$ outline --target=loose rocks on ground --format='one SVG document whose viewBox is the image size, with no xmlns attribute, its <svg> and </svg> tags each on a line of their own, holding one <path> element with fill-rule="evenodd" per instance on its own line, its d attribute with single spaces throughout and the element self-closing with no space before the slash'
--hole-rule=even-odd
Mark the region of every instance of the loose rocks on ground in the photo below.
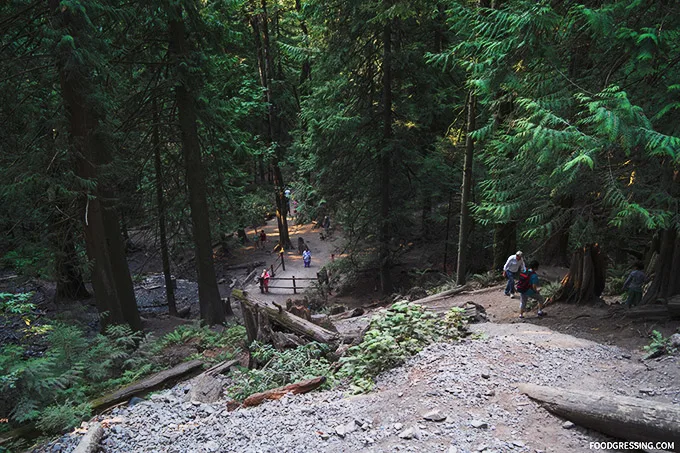
<svg viewBox="0 0 680 453">
<path fill-rule="evenodd" d="M 368 395 L 352 396 L 340 390 L 289 396 L 251 408 L 228 411 L 225 398 L 213 403 L 186 400 L 191 389 L 182 384 L 129 407 L 120 407 L 97 419 L 106 427 L 101 446 L 105 453 L 164 452 L 197 453 L 219 451 L 236 451 L 245 453 L 390 452 L 443 452 L 468 453 L 476 451 L 550 451 L 559 453 L 589 451 L 589 442 L 611 440 L 606 437 L 584 429 L 551 415 L 518 391 L 517 385 L 524 382 L 568 388 L 584 388 L 679 404 L 677 390 L 678 357 L 644 363 L 622 358 L 622 349 L 563 337 L 547 330 L 526 335 L 526 326 L 519 326 L 523 331 L 508 331 L 485 340 L 468 340 L 455 344 L 433 344 L 402 366 L 379 376 L 375 390 Z M 80 435 L 64 437 L 35 451 L 47 453 L 59 443 L 59 451 L 71 451 Z M 654 391 L 640 393 L 640 388 Z"/>
</svg>

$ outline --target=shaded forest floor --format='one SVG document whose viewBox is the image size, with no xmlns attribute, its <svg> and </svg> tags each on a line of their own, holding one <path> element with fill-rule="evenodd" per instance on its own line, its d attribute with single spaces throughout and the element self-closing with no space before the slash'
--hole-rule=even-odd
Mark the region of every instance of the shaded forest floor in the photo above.
<svg viewBox="0 0 680 453">
<path fill-rule="evenodd" d="M 679 320 L 655 321 L 638 320 L 626 316 L 625 310 L 614 298 L 606 297 L 600 302 L 585 305 L 553 304 L 547 308 L 548 316 L 538 319 L 533 311 L 525 320 L 518 319 L 519 301 L 503 295 L 503 285 L 496 285 L 438 301 L 429 307 L 438 312 L 444 312 L 467 301 L 478 303 L 486 309 L 490 320 L 497 323 L 529 323 L 551 328 L 557 331 L 600 343 L 615 345 L 631 350 L 639 350 L 649 343 L 649 334 L 656 329 L 667 337 L 680 328 Z M 198 317 L 197 287 L 194 278 L 193 262 L 188 252 L 176 254 L 173 258 L 173 274 L 177 279 L 178 308 L 190 307 L 191 312 L 187 319 L 168 317 L 160 256 L 155 243 L 148 230 L 131 230 L 130 236 L 133 246 L 129 256 L 138 301 L 144 320 L 145 331 L 161 336 Z M 253 279 L 241 285 L 257 263 L 257 269 L 278 265 L 279 259 L 273 248 L 279 239 L 275 218 L 257 229 L 264 230 L 269 240 L 264 248 L 255 246 L 253 240 L 256 230 L 248 230 L 249 243 L 241 244 L 234 238 L 215 247 L 216 272 L 222 297 L 229 297 L 233 285 L 240 285 L 257 295 L 260 291 Z M 96 330 L 97 316 L 92 299 L 81 302 L 54 304 L 54 283 L 35 279 L 7 278 L 13 274 L 3 270 L 0 281 L 0 291 L 19 292 L 35 291 L 34 302 L 47 318 L 78 319 Z M 286 272 L 279 268 L 277 277 L 315 277 L 319 269 L 331 261 L 331 254 L 341 257 L 343 241 L 341 231 L 335 232 L 329 240 L 320 240 L 321 231 L 312 224 L 296 224 L 291 218 L 289 225 L 291 242 L 296 246 L 298 237 L 302 237 L 312 252 L 312 268 L 304 268 L 296 249 L 285 252 Z M 380 298 L 374 273 L 368 272 L 360 275 L 358 280 L 346 290 L 328 297 L 327 305 L 340 305 L 350 308 L 359 306 L 368 308 L 364 317 L 342 321 L 341 329 L 354 330 L 364 327 L 372 314 L 388 303 Z M 412 246 L 406 249 L 394 271 L 394 280 L 403 285 L 418 285 L 431 268 L 433 259 L 440 251 L 434 246 Z M 289 298 L 303 298 L 301 289 L 296 297 L 291 289 L 272 289 L 266 299 L 282 303 Z M 566 268 L 546 267 L 539 272 L 543 282 L 558 281 L 567 272 Z M 0 330 L 2 342 L 15 340 L 11 327 L 5 324 Z M 312 280 L 297 283 L 299 287 L 314 286 Z M 281 285 L 290 286 L 291 282 L 271 282 L 272 286 Z M 232 304 L 239 318 L 239 304 Z"/>
<path fill-rule="evenodd" d="M 679 328 L 680 321 L 647 322 L 626 317 L 624 308 L 611 299 L 591 305 L 554 304 L 547 307 L 548 317 L 537 318 L 534 311 L 524 320 L 518 319 L 519 301 L 504 296 L 501 284 L 456 295 L 425 305 L 436 312 L 443 313 L 470 300 L 486 308 L 490 323 L 472 328 L 491 337 L 492 349 L 472 344 L 462 349 L 433 350 L 412 361 L 410 365 L 396 370 L 380 381 L 377 392 L 347 402 L 340 396 L 304 397 L 325 412 L 328 401 L 359 406 L 347 412 L 339 411 L 323 426 L 323 432 L 332 432 L 335 426 L 353 417 L 373 419 L 375 425 L 386 426 L 380 434 L 368 433 L 384 451 L 400 450 L 405 444 L 397 435 L 396 425 L 417 426 L 420 413 L 437 406 L 447 411 L 452 422 L 442 428 L 426 427 L 421 447 L 441 448 L 448 429 L 465 434 L 458 440 L 472 448 L 502 439 L 499 448 L 523 450 L 525 445 L 555 451 L 582 450 L 588 441 L 601 438 L 587 430 L 569 431 L 562 428 L 562 421 L 530 406 L 514 389 L 514 382 L 541 380 L 541 372 L 554 374 L 553 365 L 558 368 L 554 383 L 569 386 L 577 385 L 569 379 L 586 376 L 599 388 L 630 396 L 637 396 L 649 387 L 658 401 L 677 402 L 679 395 L 672 384 L 680 381 L 678 357 L 662 357 L 653 361 L 642 361 L 642 347 L 650 343 L 649 332 L 657 329 L 667 337 Z M 181 325 L 194 322 L 198 314 L 197 289 L 190 270 L 173 272 L 177 279 L 179 305 L 192 307 L 190 319 L 168 317 L 160 269 L 160 258 L 153 255 L 153 244 L 137 242 L 130 260 L 145 330 L 159 337 Z M 227 248 L 220 246 L 215 248 L 216 266 L 222 297 L 229 297 L 231 285 L 240 285 L 249 273 L 278 262 L 278 256 L 272 249 L 277 240 L 274 220 L 263 227 L 269 239 L 268 247 L 257 249 L 252 242 Z M 34 290 L 45 318 L 80 319 L 96 330 L 96 310 L 88 302 L 56 305 L 52 302 L 53 284 L 16 278 L 0 281 L 1 290 Z M 296 249 L 285 253 L 286 271 L 276 275 L 313 275 L 330 260 L 331 252 L 339 255 L 342 242 L 341 231 L 329 240 L 320 241 L 319 230 L 306 225 L 290 225 L 291 239 L 294 244 L 301 235 L 313 252 L 312 268 L 305 269 Z M 327 305 L 359 306 L 368 307 L 364 316 L 338 321 L 336 325 L 340 331 L 360 330 L 387 301 L 380 301 L 373 274 L 368 272 L 346 291 L 329 296 Z M 395 269 L 395 280 L 403 284 L 417 282 L 412 276 L 426 275 L 419 267 L 427 266 L 427 251 L 414 247 L 402 256 L 402 264 Z M 488 390 L 462 381 L 457 375 L 476 378 L 482 368 L 495 367 L 499 378 Z M 326 444 L 315 437 L 310 442 L 329 451 L 344 451 L 348 447 L 370 446 L 362 440 L 348 442 L 334 437 Z M 179 345 L 164 351 L 166 365 L 174 365 L 197 351 L 189 345 Z M 496 438 L 488 437 L 478 430 L 466 427 L 472 419 L 492 419 Z M 503 369 L 512 369 L 515 376 L 510 382 L 501 379 L 502 370 L 495 364 L 482 360 L 486 353 L 496 354 L 503 363 Z M 545 267 L 540 274 L 547 281 L 557 281 L 567 269 Z M 274 289 L 266 298 L 280 302 L 294 296 L 291 290 Z M 112 436 L 122 450 L 145 451 L 141 442 L 134 447 Z M 542 425 L 536 435 L 524 435 L 522 425 Z M 600 358 L 596 344 L 615 346 Z M 433 386 L 442 369 L 446 371 L 447 381 Z M 259 297 L 259 289 L 250 281 L 244 286 Z M 561 351 L 554 357 L 541 361 L 546 351 Z M 563 446 L 549 448 L 556 437 Z M 266 263 L 238 268 L 233 267 L 252 263 Z M 233 304 L 238 319 L 239 306 Z M 266 413 L 279 410 L 272 406 Z"/>
</svg>

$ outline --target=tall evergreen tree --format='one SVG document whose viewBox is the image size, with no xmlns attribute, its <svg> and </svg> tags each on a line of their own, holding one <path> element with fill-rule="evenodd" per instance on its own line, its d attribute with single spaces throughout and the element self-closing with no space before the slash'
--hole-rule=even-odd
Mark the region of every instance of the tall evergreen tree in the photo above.
<svg viewBox="0 0 680 453">
<path fill-rule="evenodd" d="M 96 60 L 102 44 L 86 8 L 77 2 L 69 5 L 61 5 L 57 0 L 49 0 L 49 7 L 53 14 L 51 20 L 53 29 L 58 40 L 54 50 L 66 112 L 69 121 L 70 149 L 75 173 L 85 185 L 81 206 L 87 251 L 92 264 L 92 281 L 99 310 L 103 317 L 103 324 L 127 322 L 135 331 L 142 328 L 126 257 L 121 232 L 113 182 L 105 169 L 112 161 L 110 137 L 104 128 L 106 109 L 101 100 L 102 93 L 98 92 L 97 83 L 102 72 Z"/>
<path fill-rule="evenodd" d="M 170 53 L 176 73 L 176 81 L 175 92 L 180 125 L 182 133 L 182 146 L 189 193 L 189 203 L 191 208 L 192 234 L 194 238 L 201 318 L 210 325 L 222 323 L 225 319 L 224 307 L 221 301 L 214 268 L 211 233 L 207 200 L 205 171 L 202 162 L 195 103 L 196 97 L 193 79 L 190 75 L 191 61 L 191 50 L 187 35 L 183 14 L 184 9 L 192 5 L 173 5 L 168 9 L 169 21 Z M 197 13 L 190 10 L 189 13 Z"/>
</svg>

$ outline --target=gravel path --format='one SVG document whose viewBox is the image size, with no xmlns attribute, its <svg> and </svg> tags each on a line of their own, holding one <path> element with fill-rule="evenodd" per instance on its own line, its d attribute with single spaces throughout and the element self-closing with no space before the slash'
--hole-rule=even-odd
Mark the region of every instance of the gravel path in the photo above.
<svg viewBox="0 0 680 453">
<path fill-rule="evenodd" d="M 102 447 L 103 452 L 296 452 L 542 452 L 590 451 L 589 442 L 607 440 L 603 435 L 581 428 L 565 426 L 563 420 L 549 414 L 517 391 L 517 384 L 525 382 L 569 388 L 586 388 L 680 404 L 679 382 L 680 360 L 677 356 L 644 363 L 628 351 L 557 333 L 543 327 L 525 324 L 487 324 L 474 327 L 487 338 L 452 344 L 434 344 L 401 366 L 382 375 L 375 391 L 367 395 L 350 396 L 338 390 L 291 396 L 253 408 L 227 412 L 225 400 L 210 405 L 187 401 L 190 383 L 182 384 L 133 406 L 114 409 L 110 414 L 98 417 L 106 426 Z M 81 434 L 67 436 L 37 451 L 45 452 L 72 451 Z M 440 421 L 427 421 L 422 415 L 434 411 L 429 417 Z"/>
</svg>

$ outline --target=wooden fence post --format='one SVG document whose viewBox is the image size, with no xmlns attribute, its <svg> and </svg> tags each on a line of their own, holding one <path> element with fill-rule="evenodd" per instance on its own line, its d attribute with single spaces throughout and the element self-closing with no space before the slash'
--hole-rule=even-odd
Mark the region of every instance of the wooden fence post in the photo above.
<svg viewBox="0 0 680 453">
<path fill-rule="evenodd" d="M 270 266 L 271 272 L 271 277 L 275 277 L 274 267 L 272 263 Z"/>
<path fill-rule="evenodd" d="M 294 294 L 297 294 L 297 292 L 295 276 L 292 276 L 293 288 Z"/>
<path fill-rule="evenodd" d="M 285 268 L 284 256 L 284 252 L 282 251 L 278 254 L 280 255 L 281 263 L 283 271 L 287 270 Z"/>
</svg>

